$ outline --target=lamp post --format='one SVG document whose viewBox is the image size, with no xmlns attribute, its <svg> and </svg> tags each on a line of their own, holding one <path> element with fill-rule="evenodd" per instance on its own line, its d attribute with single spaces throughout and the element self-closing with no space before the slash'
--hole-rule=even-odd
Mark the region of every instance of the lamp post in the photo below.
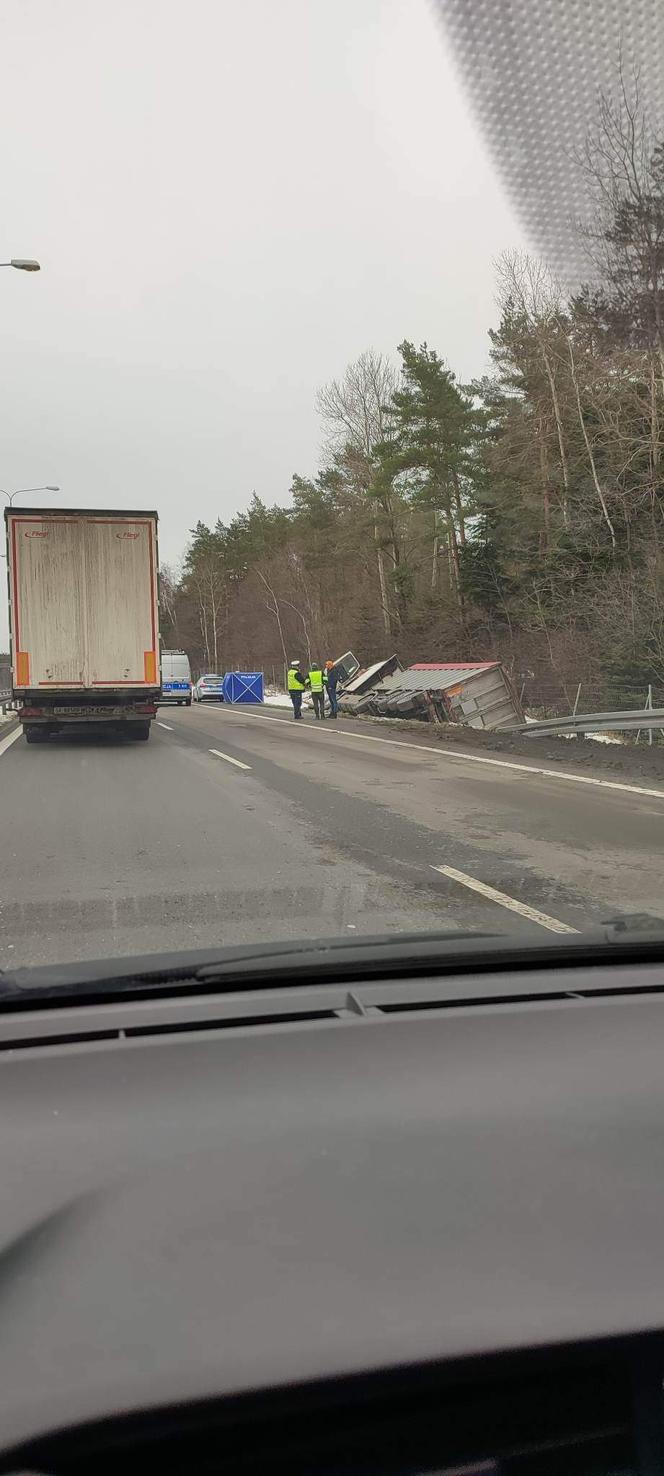
<svg viewBox="0 0 664 1476">
<path fill-rule="evenodd" d="M 11 267 L 18 270 L 29 272 L 36 272 L 40 271 L 40 264 L 37 260 L 31 259 L 14 258 L 6 262 L 0 262 L 0 266 L 5 267 Z"/>
<path fill-rule="evenodd" d="M 11 507 L 15 498 L 19 495 L 28 493 L 57 492 L 61 489 L 56 485 L 47 485 L 43 486 L 16 489 L 11 494 L 1 487 L 0 490 L 6 498 Z"/>
</svg>

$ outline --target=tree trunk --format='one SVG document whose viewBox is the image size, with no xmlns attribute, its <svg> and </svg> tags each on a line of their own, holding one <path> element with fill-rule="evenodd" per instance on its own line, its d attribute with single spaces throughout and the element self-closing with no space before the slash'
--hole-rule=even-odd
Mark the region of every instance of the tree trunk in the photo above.
<svg viewBox="0 0 664 1476">
<path fill-rule="evenodd" d="M 616 541 L 614 528 L 608 510 L 604 494 L 598 476 L 594 457 L 588 435 L 582 408 L 580 393 L 571 340 L 568 340 L 569 353 L 572 378 L 576 399 L 580 424 L 585 445 L 590 464 L 593 481 L 601 506 L 603 514 L 611 539 L 613 552 L 616 553 Z"/>
<path fill-rule="evenodd" d="M 550 489 L 549 472 L 546 454 L 546 448 L 543 431 L 542 419 L 540 416 L 538 424 L 540 471 L 542 487 L 542 497 L 543 525 L 540 536 L 540 552 L 545 553 L 548 549 L 550 538 Z"/>
<path fill-rule="evenodd" d="M 658 406 L 657 402 L 658 384 L 655 354 L 651 351 L 650 376 L 650 453 L 651 475 L 650 481 L 651 523 L 655 541 L 659 544 L 659 531 L 656 514 L 658 495 L 658 484 L 660 453 L 660 427 Z M 664 376 L 662 382 L 664 387 Z"/>
<path fill-rule="evenodd" d="M 542 347 L 543 360 L 550 390 L 555 421 L 556 425 L 563 482 L 563 524 L 566 530 L 569 526 L 569 475 L 562 420 L 555 379 L 549 356 L 546 349 Z"/>
<path fill-rule="evenodd" d="M 466 541 L 465 518 L 457 470 L 453 470 L 452 477 L 456 515 L 458 526 L 458 533 L 460 545 L 465 547 Z"/>
<path fill-rule="evenodd" d="M 383 550 L 381 546 L 377 513 L 377 504 L 374 502 L 374 538 L 376 549 L 376 558 L 380 595 L 382 617 L 384 629 L 386 636 L 391 637 L 391 620 L 387 594 L 387 590 Z"/>
<path fill-rule="evenodd" d="M 214 668 L 216 674 L 219 668 L 218 663 L 218 624 L 217 620 L 218 608 L 214 590 L 212 590 L 210 596 L 212 623 L 212 640 L 213 646 Z"/>
<path fill-rule="evenodd" d="M 390 494 L 386 492 L 384 510 L 389 530 L 389 536 L 391 547 L 390 551 L 395 570 L 399 568 L 401 561 L 401 551 L 393 504 Z"/>
<path fill-rule="evenodd" d="M 285 600 L 281 602 L 293 610 L 300 620 L 302 624 L 303 631 L 307 652 L 308 667 L 311 668 L 312 662 L 312 652 L 308 626 L 303 612 L 290 602 Z"/>
<path fill-rule="evenodd" d="M 437 513 L 434 508 L 433 517 L 433 532 L 432 555 L 431 589 L 434 594 L 438 587 L 439 563 L 439 543 L 437 519 Z"/>
<path fill-rule="evenodd" d="M 199 620 L 204 647 L 206 666 L 209 670 L 210 660 L 209 635 L 207 613 L 204 601 L 201 597 L 199 607 Z"/>
<path fill-rule="evenodd" d="M 272 601 L 271 605 L 266 602 L 266 608 L 276 619 L 285 667 L 288 668 L 288 662 L 278 601 L 274 591 L 265 577 L 260 570 L 254 569 L 257 575 L 270 595 Z"/>
<path fill-rule="evenodd" d="M 465 629 L 465 603 L 461 585 L 459 550 L 456 530 L 453 518 L 450 512 L 448 519 L 450 559 L 453 573 L 453 580 L 458 607 L 461 626 Z"/>
</svg>

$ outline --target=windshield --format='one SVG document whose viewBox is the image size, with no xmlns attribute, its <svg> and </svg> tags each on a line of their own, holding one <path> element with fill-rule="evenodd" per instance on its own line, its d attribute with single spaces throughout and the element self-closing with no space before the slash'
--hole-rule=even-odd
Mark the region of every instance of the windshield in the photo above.
<svg viewBox="0 0 664 1476">
<path fill-rule="evenodd" d="M 353 936 L 482 932 L 565 942 L 611 918 L 664 919 L 664 430 L 664 114 L 657 70 L 663 24 L 628 3 L 487 6 L 473 0 L 195 1 L 190 7 L 64 4 L 11 2 L 1 16 L 3 100 L 13 124 L 4 175 L 3 569 L 8 589 L 0 613 L 0 969 Z"/>
</svg>

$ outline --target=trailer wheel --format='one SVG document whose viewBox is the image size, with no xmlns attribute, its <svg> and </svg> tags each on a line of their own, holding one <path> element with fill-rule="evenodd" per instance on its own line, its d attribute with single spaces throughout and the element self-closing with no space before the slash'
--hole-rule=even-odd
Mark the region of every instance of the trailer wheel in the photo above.
<svg viewBox="0 0 664 1476">
<path fill-rule="evenodd" d="M 149 722 L 132 723 L 130 730 L 131 737 L 138 741 L 146 741 L 150 738 L 151 726 Z"/>
<path fill-rule="evenodd" d="M 33 744 L 47 741 L 49 735 L 47 731 L 35 726 L 25 726 L 24 731 L 27 744 Z"/>
</svg>

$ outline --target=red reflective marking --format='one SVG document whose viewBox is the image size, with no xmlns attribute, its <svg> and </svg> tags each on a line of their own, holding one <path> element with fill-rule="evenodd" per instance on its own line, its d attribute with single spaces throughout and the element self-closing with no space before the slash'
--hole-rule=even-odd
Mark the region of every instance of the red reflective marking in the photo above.
<svg viewBox="0 0 664 1476">
<path fill-rule="evenodd" d="M 19 634 L 17 566 L 16 543 L 16 527 L 18 523 L 35 523 L 44 521 L 44 516 L 51 523 L 89 523 L 116 527 L 123 522 L 126 526 L 145 527 L 151 530 L 149 544 L 151 587 L 151 619 L 152 649 L 156 651 L 156 630 L 155 611 L 156 597 L 154 567 L 154 532 L 155 522 L 151 519 L 116 519 L 88 517 L 84 518 L 49 516 L 46 511 L 44 515 L 12 515 L 12 559 L 13 581 L 13 622 L 16 635 L 16 650 L 20 645 Z M 118 682 L 113 679 L 101 679 L 91 686 L 105 685 L 122 686 L 158 685 L 156 683 L 146 683 L 139 680 L 130 682 Z M 84 683 L 58 683 L 40 682 L 39 685 L 53 685 L 84 686 Z"/>
<path fill-rule="evenodd" d="M 151 622 L 152 650 L 155 654 L 155 659 L 157 659 L 156 652 L 156 636 L 155 615 L 156 597 L 153 540 L 153 532 L 151 531 L 149 537 L 150 574 L 151 586 Z M 150 526 L 154 529 L 154 524 Z"/>
<path fill-rule="evenodd" d="M 13 587 L 14 623 L 15 627 L 13 633 L 15 643 L 14 648 L 17 653 L 20 649 L 20 641 L 18 611 L 18 590 L 17 567 L 16 540 L 16 522 L 12 519 L 12 559 Z"/>
</svg>

